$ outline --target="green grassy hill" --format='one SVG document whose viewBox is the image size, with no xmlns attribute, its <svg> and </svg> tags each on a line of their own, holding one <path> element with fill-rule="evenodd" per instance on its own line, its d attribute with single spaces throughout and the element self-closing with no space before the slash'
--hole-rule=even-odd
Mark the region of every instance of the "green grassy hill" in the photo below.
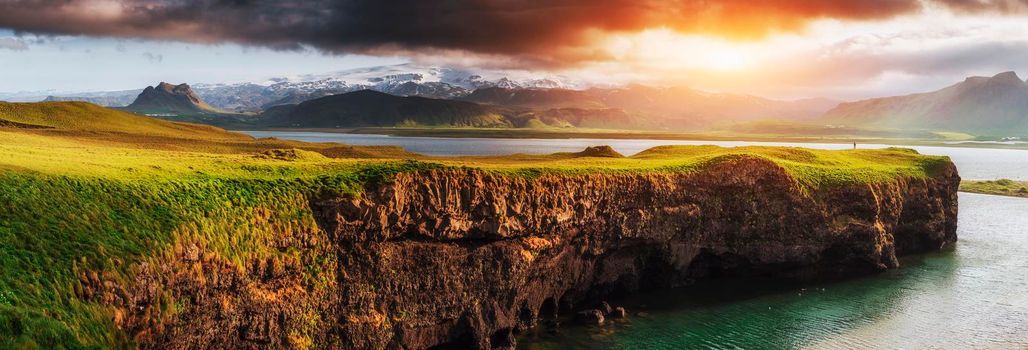
<svg viewBox="0 0 1028 350">
<path fill-rule="evenodd" d="M 166 121 L 108 108 L 85 102 L 60 102 L 16 103 L 0 102 L 0 123 L 7 122 L 13 127 L 44 129 L 55 129 L 67 131 L 90 132 L 110 132 L 140 135 L 188 138 L 232 139 L 243 139 L 247 136 L 228 132 L 212 126 Z"/>
<path fill-rule="evenodd" d="M 364 90 L 315 99 L 296 105 L 283 105 L 270 108 L 263 113 L 258 125 L 276 128 L 341 128 L 386 127 L 477 128 L 520 128 L 535 129 L 558 128 L 595 128 L 640 129 L 655 128 L 663 126 L 652 119 L 643 118 L 615 109 L 559 108 L 534 110 L 529 107 L 517 105 L 496 105 L 409 96 L 396 96 L 369 90 Z"/>
<path fill-rule="evenodd" d="M 265 114 L 263 124 L 273 127 L 330 128 L 382 126 L 434 126 L 457 127 L 512 127 L 506 116 L 511 112 L 502 108 L 479 105 L 475 103 L 415 97 L 401 97 L 368 90 L 364 90 L 311 100 L 294 106 L 277 106 Z"/>
<path fill-rule="evenodd" d="M 975 193 L 1019 197 L 1028 197 L 1028 181 L 1016 181 L 1008 179 L 1001 179 L 997 180 L 987 180 L 983 181 L 965 180 L 961 182 L 960 191 Z"/>
</svg>

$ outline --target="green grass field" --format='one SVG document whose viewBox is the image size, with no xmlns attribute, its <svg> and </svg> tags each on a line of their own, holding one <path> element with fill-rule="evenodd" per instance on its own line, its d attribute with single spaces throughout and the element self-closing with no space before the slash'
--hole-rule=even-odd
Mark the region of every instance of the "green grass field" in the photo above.
<svg viewBox="0 0 1028 350">
<path fill-rule="evenodd" d="M 393 147 L 354 147 L 336 144 L 316 144 L 268 139 L 259 140 L 211 127 L 156 120 L 81 103 L 45 103 L 41 104 L 0 104 L 0 271 L 0 348 L 66 348 L 131 346 L 131 339 L 115 328 L 111 307 L 81 297 L 80 277 L 91 271 L 102 271 L 127 284 L 139 264 L 167 256 L 177 243 L 194 242 L 243 268 L 256 259 L 297 260 L 310 252 L 272 249 L 276 234 L 318 230 L 308 204 L 309 197 L 359 193 L 369 182 L 386 181 L 394 173 L 421 169 L 474 168 L 506 176 L 576 175 L 592 173 L 695 172 L 720 160 L 748 156 L 768 159 L 782 166 L 804 186 L 831 186 L 842 183 L 890 181 L 900 177 L 928 177 L 949 161 L 944 157 L 929 157 L 904 149 L 828 151 L 797 148 L 688 146 L 655 147 L 628 158 L 602 153 L 449 158 L 418 156 Z M 330 279 L 334 271 L 314 267 L 306 270 L 303 278 L 316 285 Z M 175 300 L 168 300 L 158 318 L 175 314 Z"/>
<path fill-rule="evenodd" d="M 1007 179 L 980 181 L 961 181 L 960 190 L 966 192 L 1007 196 L 1020 197 L 1028 197 L 1028 181 L 1017 181 Z"/>
</svg>

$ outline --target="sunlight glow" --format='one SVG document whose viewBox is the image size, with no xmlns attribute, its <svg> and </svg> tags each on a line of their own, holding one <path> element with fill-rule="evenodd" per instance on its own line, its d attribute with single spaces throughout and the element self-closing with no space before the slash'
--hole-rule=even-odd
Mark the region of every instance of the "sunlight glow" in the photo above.
<svg viewBox="0 0 1028 350">
<path fill-rule="evenodd" d="M 738 43 L 714 37 L 695 35 L 683 35 L 668 29 L 655 29 L 633 34 L 618 35 L 609 39 L 606 49 L 609 54 L 624 62 L 631 62 L 644 66 L 665 69 L 696 69 L 722 71 L 736 71 L 754 66 L 762 57 L 757 43 Z"/>
</svg>

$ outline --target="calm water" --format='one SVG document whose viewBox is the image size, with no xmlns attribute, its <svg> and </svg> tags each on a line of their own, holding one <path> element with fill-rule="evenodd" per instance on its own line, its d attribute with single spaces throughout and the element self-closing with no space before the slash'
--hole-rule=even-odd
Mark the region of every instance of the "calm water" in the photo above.
<svg viewBox="0 0 1028 350">
<path fill-rule="evenodd" d="M 750 145 L 783 146 L 792 146 L 825 149 L 851 149 L 853 144 L 752 142 L 740 141 L 635 140 L 597 139 L 504 139 L 470 138 L 404 137 L 376 135 L 310 132 L 250 131 L 243 132 L 256 137 L 273 137 L 313 142 L 336 142 L 354 145 L 397 145 L 416 153 L 439 156 L 456 155 L 499 155 L 516 153 L 539 154 L 580 151 L 589 146 L 609 145 L 623 154 L 629 155 L 658 145 L 717 145 L 727 147 Z M 1020 150 L 952 147 L 902 146 L 915 149 L 924 154 L 949 156 L 957 165 L 964 179 L 990 179 L 1005 178 L 1021 180 L 1028 180 L 1028 151 Z M 890 146 L 879 144 L 860 144 L 859 148 L 881 148 Z"/>
<path fill-rule="evenodd" d="M 519 338 L 519 349 L 675 349 L 690 348 L 743 349 L 788 348 L 834 349 L 1028 349 L 1028 200 L 1024 199 L 960 193 L 959 242 L 950 250 L 903 259 L 901 268 L 873 276 L 841 282 L 801 285 L 770 282 L 720 281 L 689 289 L 650 293 L 618 302 L 628 308 L 631 316 L 627 321 L 609 323 L 601 328 L 563 325 L 557 329 L 542 327 Z M 592 145 L 610 145 L 626 155 L 660 144 L 772 145 L 835 149 L 849 148 L 853 145 L 784 143 L 636 140 L 459 139 L 318 133 L 248 132 L 253 135 L 321 142 L 338 142 L 361 145 L 400 145 L 414 152 L 433 155 L 476 155 L 576 151 Z M 1011 178 L 1028 180 L 1028 151 L 942 147 L 912 147 L 925 154 L 950 155 L 965 179 Z M 859 145 L 870 149 L 886 145 Z"/>
<path fill-rule="evenodd" d="M 963 349 L 982 348 L 1017 349 L 1028 348 L 1028 233 L 1024 217 L 1028 212 L 1028 200 L 961 193 L 959 241 L 953 250 L 904 259 L 902 268 L 870 277 L 826 284 L 776 286 L 763 283 L 726 282 L 685 290 L 652 293 L 623 302 L 633 315 L 627 321 L 599 327 L 562 326 L 556 333 L 543 329 L 522 336 L 521 347 L 525 349 L 672 349 L 691 348 L 744 349 L 767 348 L 855 349 Z"/>
</svg>

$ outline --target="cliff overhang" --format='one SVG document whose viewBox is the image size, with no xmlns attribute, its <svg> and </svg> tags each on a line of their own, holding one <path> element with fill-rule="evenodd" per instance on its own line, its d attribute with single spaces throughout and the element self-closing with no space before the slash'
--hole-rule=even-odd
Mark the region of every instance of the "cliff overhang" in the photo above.
<svg viewBox="0 0 1028 350">
<path fill-rule="evenodd" d="M 387 184 L 371 187 L 360 197 L 324 198 L 311 202 L 321 227 L 340 245 L 340 298 L 335 308 L 340 314 L 340 331 L 350 335 L 345 345 L 357 348 L 424 348 L 445 344 L 485 348 L 511 346 L 512 333 L 535 326 L 539 318 L 554 317 L 554 310 L 578 311 L 576 305 L 612 294 L 680 286 L 717 276 L 797 276 L 870 273 L 900 266 L 897 256 L 940 249 L 956 240 L 958 174 L 951 163 L 931 178 L 898 178 L 887 182 L 843 184 L 814 189 L 804 186 L 784 168 L 764 158 L 743 156 L 720 160 L 700 171 L 680 173 L 600 174 L 571 176 L 549 175 L 533 178 L 499 176 L 478 170 L 435 170 L 400 174 Z M 379 322 L 384 314 L 391 322 Z"/>
</svg>

